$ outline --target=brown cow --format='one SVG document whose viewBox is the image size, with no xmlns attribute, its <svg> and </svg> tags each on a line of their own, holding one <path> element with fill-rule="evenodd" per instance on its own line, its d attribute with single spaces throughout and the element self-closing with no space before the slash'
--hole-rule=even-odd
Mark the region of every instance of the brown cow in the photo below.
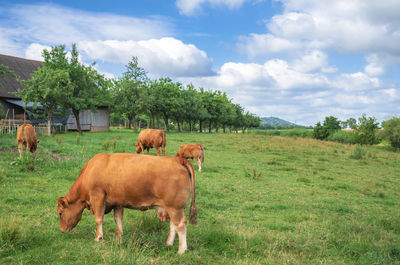
<svg viewBox="0 0 400 265">
<path fill-rule="evenodd" d="M 176 156 L 188 159 L 194 159 L 196 160 L 199 167 L 199 172 L 203 171 L 202 170 L 202 164 L 204 161 L 204 148 L 202 144 L 187 144 L 180 146 L 180 147 L 176 155 Z"/>
<path fill-rule="evenodd" d="M 136 147 L 136 152 L 139 154 L 146 149 L 147 149 L 147 154 L 149 154 L 149 150 L 154 147 L 157 151 L 157 155 L 160 156 L 160 152 L 159 148 L 161 147 L 163 155 L 165 156 L 166 136 L 164 131 L 163 130 L 153 129 L 146 129 L 142 131 L 141 131 L 138 136 L 138 144 L 134 144 Z"/>
<path fill-rule="evenodd" d="M 117 225 L 116 238 L 120 239 L 123 232 L 122 228 L 123 208 L 135 209 L 144 211 L 150 209 L 156 209 L 160 218 L 170 219 L 170 232 L 166 244 L 172 245 L 177 231 L 179 238 L 179 247 L 178 254 L 182 254 L 187 250 L 186 235 L 186 226 L 187 222 L 184 213 L 184 207 L 192 193 L 192 198 L 189 219 L 190 223 L 196 223 L 195 195 L 195 174 L 192 164 L 186 159 L 175 157 L 162 157 L 124 153 L 106 154 L 102 153 L 96 155 L 86 163 L 77 179 L 65 197 L 58 197 L 58 214 L 60 218 L 60 231 L 68 232 L 75 227 L 80 220 L 85 207 L 94 215 L 97 226 L 97 231 L 95 241 L 99 241 L 103 236 L 102 224 L 104 215 L 114 209 L 114 219 Z"/>
<path fill-rule="evenodd" d="M 36 152 L 39 141 L 37 138 L 36 133 L 34 127 L 30 124 L 22 124 L 22 125 L 18 127 L 17 136 L 18 150 L 21 158 L 22 154 L 23 148 L 24 145 L 26 151 L 27 150 L 28 150 L 33 153 Z"/>
</svg>

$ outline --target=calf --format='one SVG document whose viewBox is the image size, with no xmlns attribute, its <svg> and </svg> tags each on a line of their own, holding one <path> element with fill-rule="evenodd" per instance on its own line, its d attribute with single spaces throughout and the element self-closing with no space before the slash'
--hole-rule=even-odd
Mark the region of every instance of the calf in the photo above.
<svg viewBox="0 0 400 265">
<path fill-rule="evenodd" d="M 157 155 L 160 156 L 160 152 L 159 148 L 161 147 L 163 155 L 165 156 L 166 136 L 164 131 L 163 130 L 153 129 L 146 129 L 142 131 L 141 131 L 138 136 L 138 143 L 133 145 L 137 146 L 136 147 L 136 152 L 139 154 L 146 149 L 147 149 L 147 154 L 149 154 L 149 150 L 154 147 L 157 151 Z"/>
<path fill-rule="evenodd" d="M 58 213 L 60 221 L 60 230 L 67 233 L 76 226 L 80 219 L 85 208 L 94 214 L 97 230 L 95 241 L 99 241 L 103 236 L 102 224 L 104 215 L 114 209 L 114 219 L 117 225 L 116 237 L 121 239 L 122 231 L 123 208 L 142 210 L 156 209 L 161 220 L 170 219 L 170 231 L 166 245 L 172 245 L 177 231 L 179 238 L 179 247 L 178 254 L 182 254 L 187 250 L 186 235 L 186 226 L 187 222 L 184 213 L 184 207 L 191 195 L 192 197 L 189 219 L 190 223 L 196 223 L 195 193 L 195 175 L 192 164 L 186 159 L 175 157 L 161 157 L 123 153 L 107 154 L 102 153 L 96 155 L 86 163 L 77 179 L 65 197 L 58 197 Z"/>
<path fill-rule="evenodd" d="M 25 147 L 25 150 L 28 150 L 33 153 L 36 152 L 39 141 L 37 138 L 36 133 L 34 127 L 30 124 L 22 124 L 22 125 L 18 127 L 17 134 L 18 152 L 19 150 L 20 158 L 22 155 L 23 147 Z"/>
<path fill-rule="evenodd" d="M 204 161 L 204 148 L 202 144 L 187 144 L 180 146 L 180 147 L 176 155 L 176 156 L 188 159 L 194 159 L 196 160 L 199 167 L 199 172 L 203 171 L 202 170 L 202 164 Z"/>
</svg>

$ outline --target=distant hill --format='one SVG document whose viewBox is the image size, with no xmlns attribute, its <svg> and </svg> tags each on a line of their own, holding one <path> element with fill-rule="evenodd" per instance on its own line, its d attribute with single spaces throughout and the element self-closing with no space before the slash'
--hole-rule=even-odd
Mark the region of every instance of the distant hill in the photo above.
<svg viewBox="0 0 400 265">
<path fill-rule="evenodd" d="M 261 124 L 266 124 L 274 126 L 283 125 L 297 125 L 295 124 L 290 122 L 276 117 L 263 117 L 262 116 L 261 121 L 262 119 Z"/>
</svg>

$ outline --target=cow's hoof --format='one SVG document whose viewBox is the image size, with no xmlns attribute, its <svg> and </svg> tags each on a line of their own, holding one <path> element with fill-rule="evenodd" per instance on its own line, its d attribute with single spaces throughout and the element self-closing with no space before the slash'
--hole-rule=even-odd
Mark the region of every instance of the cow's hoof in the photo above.
<svg viewBox="0 0 400 265">
<path fill-rule="evenodd" d="M 103 240 L 103 237 L 101 236 L 99 236 L 95 238 L 94 241 L 99 242 Z"/>
</svg>

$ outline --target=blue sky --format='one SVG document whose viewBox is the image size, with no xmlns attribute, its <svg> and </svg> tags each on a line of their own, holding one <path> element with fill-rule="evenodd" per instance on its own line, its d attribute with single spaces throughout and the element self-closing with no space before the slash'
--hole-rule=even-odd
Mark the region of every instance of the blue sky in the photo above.
<svg viewBox="0 0 400 265">
<path fill-rule="evenodd" d="M 69 49 L 72 43 L 76 43 L 84 63 L 97 62 L 96 68 L 108 77 L 120 77 L 132 56 L 136 56 L 151 78 L 168 77 L 185 84 L 193 83 L 197 87 L 225 91 L 232 100 L 259 116 L 274 116 L 303 125 L 314 125 L 330 114 L 344 121 L 351 117 L 358 118 L 364 113 L 381 121 L 400 115 L 400 5 L 399 0 L 339 0 L 335 1 L 321 0 L 213 0 L 81 1 L 36 1 L 0 0 L 0 53 L 31 59 L 41 60 L 41 50 L 65 43 Z"/>
</svg>

